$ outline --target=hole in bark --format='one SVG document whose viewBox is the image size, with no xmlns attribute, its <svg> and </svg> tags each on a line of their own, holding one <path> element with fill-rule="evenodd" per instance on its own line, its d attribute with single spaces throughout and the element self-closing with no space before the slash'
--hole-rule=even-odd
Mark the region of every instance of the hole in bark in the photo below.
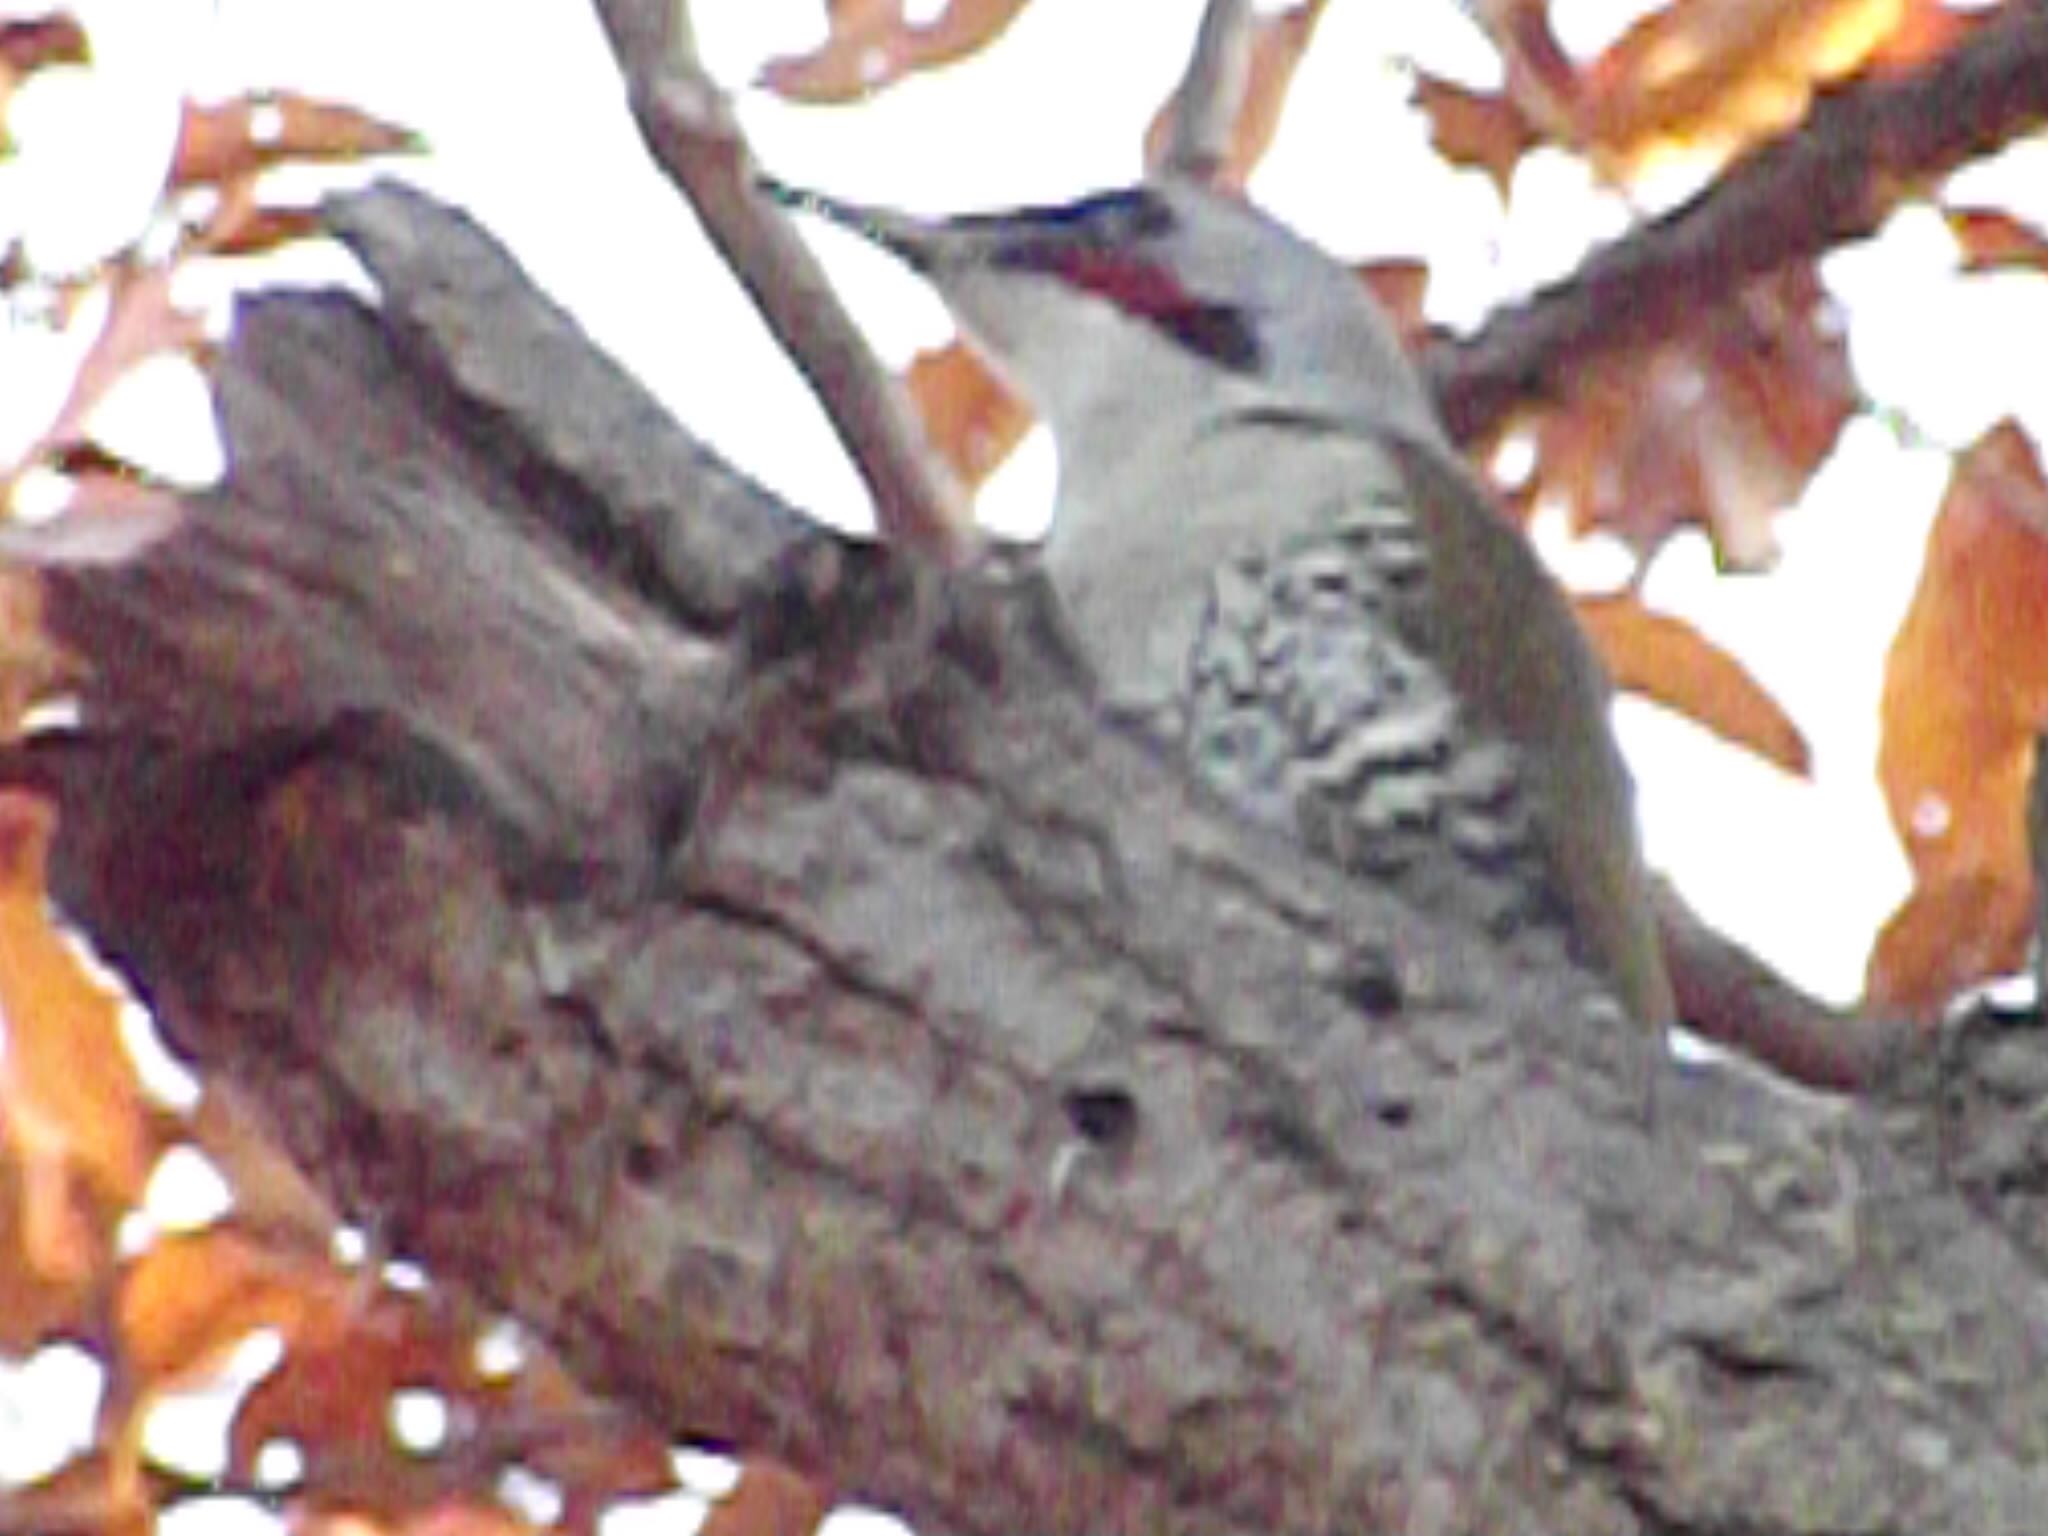
<svg viewBox="0 0 2048 1536">
<path fill-rule="evenodd" d="M 1404 1000 L 1404 991 L 1391 956 L 1379 949 L 1360 951 L 1348 957 L 1343 976 L 1343 991 L 1353 1004 L 1369 1015 L 1384 1016 L 1398 1011 Z"/>
<path fill-rule="evenodd" d="M 1063 1107 L 1075 1132 L 1094 1145 L 1113 1148 L 1127 1144 L 1135 1132 L 1137 1105 L 1129 1092 L 1120 1085 L 1102 1084 L 1070 1089 L 1063 1097 Z"/>
<path fill-rule="evenodd" d="M 624 1156 L 624 1171 L 631 1181 L 642 1184 L 655 1182 L 661 1172 L 664 1161 L 662 1148 L 652 1141 L 644 1138 L 636 1138 L 627 1146 Z"/>
</svg>

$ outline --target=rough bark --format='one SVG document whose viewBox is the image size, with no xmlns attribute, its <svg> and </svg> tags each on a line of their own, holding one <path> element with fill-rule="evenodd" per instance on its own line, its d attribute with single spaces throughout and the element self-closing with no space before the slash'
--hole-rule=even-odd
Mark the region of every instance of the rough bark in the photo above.
<svg viewBox="0 0 2048 1536">
<path fill-rule="evenodd" d="M 84 739 L 18 761 L 64 795 L 60 896 L 146 985 L 175 1041 L 272 1108 L 289 1146 L 351 1212 L 540 1329 L 589 1381 L 683 1432 L 773 1452 L 937 1531 L 2010 1531 L 2048 1509 L 2048 1289 L 2042 1285 L 2037 1049 L 2006 1031 L 1959 1035 L 1939 1124 L 1922 1062 L 1884 1102 L 1821 1104 L 1738 1068 L 1673 1072 L 1644 1131 L 1618 1013 L 1556 957 L 1496 951 L 1234 825 L 1092 710 L 1024 578 L 935 575 L 820 533 L 709 458 L 536 294 L 480 232 L 416 194 L 384 190 L 336 214 L 386 297 L 267 297 L 245 308 L 219 382 L 232 473 L 177 534 L 133 567 L 54 579 L 50 622 L 95 668 Z"/>
</svg>

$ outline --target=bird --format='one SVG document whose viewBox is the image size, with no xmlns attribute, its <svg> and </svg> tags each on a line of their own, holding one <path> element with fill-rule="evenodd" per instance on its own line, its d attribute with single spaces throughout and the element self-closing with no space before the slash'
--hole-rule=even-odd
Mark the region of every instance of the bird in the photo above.
<svg viewBox="0 0 2048 1536">
<path fill-rule="evenodd" d="M 1355 273 L 1239 196 L 1171 174 L 1060 205 L 927 218 L 763 179 L 769 195 L 867 237 L 932 285 L 977 353 L 1050 426 L 1059 466 L 1055 509 L 1039 555 L 1062 614 L 1110 709 L 1139 721 L 1246 818 L 1284 829 L 1320 858 L 1501 935 L 1553 924 L 1652 1040 L 1657 1061 L 1677 1014 L 1640 844 L 1631 777 L 1610 728 L 1610 681 L 1563 594 L 1449 438 L 1395 332 Z"/>
</svg>

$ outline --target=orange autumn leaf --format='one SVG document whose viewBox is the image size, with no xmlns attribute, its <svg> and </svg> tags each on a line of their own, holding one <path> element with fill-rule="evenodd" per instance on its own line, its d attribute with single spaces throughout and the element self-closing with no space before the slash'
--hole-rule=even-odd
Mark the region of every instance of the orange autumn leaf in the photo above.
<svg viewBox="0 0 2048 1536">
<path fill-rule="evenodd" d="M 1506 78 L 1500 90 L 1475 89 L 1419 72 L 1412 98 L 1430 122 L 1432 146 L 1451 164 L 1483 170 L 1505 199 L 1518 161 L 1528 149 L 1547 142 L 1576 146 L 1580 139 L 1572 117 L 1579 88 L 1579 71 L 1552 31 L 1547 0 L 1477 0 L 1470 10 L 1486 31 L 1501 59 Z"/>
<path fill-rule="evenodd" d="M 1568 128 L 1568 112 L 1579 86 L 1577 68 L 1551 26 L 1550 0 L 1478 0 L 1472 10 L 1500 52 L 1507 74 L 1507 91 L 1551 137 L 1560 137 L 1559 129 Z"/>
<path fill-rule="evenodd" d="M 1921 66 L 1959 44 L 1965 36 L 1986 22 L 1994 12 L 1991 8 L 1958 9 L 1945 0 L 1907 0 L 1901 20 L 1865 62 L 1867 71 L 1873 74 L 1897 75 Z"/>
<path fill-rule="evenodd" d="M 73 16 L 58 14 L 0 22 L 0 106 L 4 104 L 11 89 L 39 69 L 52 64 L 78 64 L 86 61 L 90 52 L 83 29 Z"/>
<path fill-rule="evenodd" d="M 711 1507 L 700 1530 L 703 1536 L 813 1536 L 831 1509 L 831 1501 L 817 1484 L 784 1465 L 764 1458 L 751 1458 L 743 1465 L 737 1485 Z"/>
<path fill-rule="evenodd" d="M 648 1498 L 679 1486 L 667 1439 L 643 1422 L 598 1404 L 559 1360 L 536 1343 L 529 1343 L 526 1360 L 515 1381 L 491 1384 L 478 1396 L 497 1410 L 517 1414 L 542 1433 L 522 1455 L 523 1463 L 562 1488 L 566 1499 L 561 1525 L 570 1529 L 580 1520 L 593 1527 L 606 1505 L 622 1497 Z M 581 1425 L 580 1431 L 564 1433 L 565 1428 Z"/>
<path fill-rule="evenodd" d="M 48 16 L 0 22 L 0 159 L 11 146 L 4 119 L 10 100 L 18 86 L 38 70 L 53 64 L 80 64 L 90 56 L 86 37 L 74 17 L 55 13 Z"/>
<path fill-rule="evenodd" d="M 1557 43 L 1544 0 L 1482 0 L 1476 9 L 1503 58 L 1507 79 L 1502 93 L 1473 92 L 1431 80 L 1420 96 L 1441 150 L 1459 163 L 1481 165 L 1500 185 L 1530 142 L 1556 142 L 1581 150 L 1609 180 L 1630 183 L 1672 156 L 1704 157 L 1717 165 L 1798 123 L 1818 87 L 1854 74 L 1897 48 L 1901 57 L 1920 57 L 1952 34 L 1938 30 L 1925 14 L 1932 0 L 1676 0 L 1650 12 L 1582 68 Z"/>
<path fill-rule="evenodd" d="M 302 1337 L 326 1338 L 344 1332 L 372 1294 L 362 1276 L 337 1268 L 323 1253 L 283 1249 L 253 1238 L 231 1225 L 218 1225 L 199 1232 L 161 1237 L 131 1265 L 123 1278 L 115 1309 L 116 1332 L 130 1387 L 144 1398 L 197 1381 L 217 1366 L 225 1354 L 256 1328 L 276 1328 L 288 1342 Z"/>
<path fill-rule="evenodd" d="M 35 1146 L 0 1149 L 0 1354 L 25 1357 L 57 1334 L 77 1336 L 89 1330 L 112 1249 L 113 1230 L 80 1200 L 61 1152 L 45 1156 Z M 6 1107 L 0 1104 L 0 1126 L 6 1126 Z"/>
<path fill-rule="evenodd" d="M 260 99 L 241 98 L 208 106 L 186 102 L 167 184 L 173 188 L 225 183 L 287 161 L 356 160 L 379 154 L 412 151 L 422 147 L 416 135 L 352 107 L 284 92 Z"/>
<path fill-rule="evenodd" d="M 1543 135 L 1510 94 L 1474 89 L 1418 72 L 1411 97 L 1428 120 L 1432 147 L 1452 165 L 1483 170 L 1503 199 L 1507 197 L 1515 169 L 1523 155 L 1543 139 Z"/>
<path fill-rule="evenodd" d="M 283 1344 L 282 1361 L 244 1399 L 230 1427 L 228 1475 L 245 1481 L 264 1445 L 286 1438 L 303 1449 L 303 1486 L 325 1501 L 346 1503 L 396 1520 L 424 1517 L 454 1498 L 489 1499 L 501 1467 L 516 1462 L 555 1483 L 589 1529 L 602 1508 L 621 1495 L 645 1496 L 675 1486 L 665 1442 L 634 1418 L 591 1399 L 547 1352 L 528 1345 L 523 1363 L 502 1373 L 486 1370 L 478 1354 L 478 1318 L 444 1293 L 398 1291 L 380 1283 L 374 1268 L 345 1268 L 291 1232 L 250 1231 L 239 1208 L 230 1221 L 197 1233 L 163 1237 L 128 1267 L 114 1308 L 118 1367 L 107 1417 L 116 1443 L 130 1445 L 163 1393 L 203 1382 L 254 1329 L 275 1329 Z M 395 1391 L 429 1389 L 449 1397 L 464 1428 L 464 1453 L 458 1464 L 440 1468 L 408 1452 L 391 1434 L 390 1405 Z"/>
<path fill-rule="evenodd" d="M 363 1475 L 378 1452 L 398 1450 L 390 1436 L 388 1406 L 392 1392 L 405 1388 L 429 1389 L 460 1397 L 476 1387 L 475 1330 L 469 1319 L 434 1300 L 382 1289 L 363 1277 L 334 1268 L 331 1278 L 315 1286 L 310 1274 L 300 1282 L 309 1295 L 286 1334 L 285 1358 L 244 1399 L 231 1427 L 229 1467 L 236 1476 L 251 1476 L 262 1447 L 279 1438 L 297 1442 L 305 1449 L 307 1481 L 325 1481 L 337 1473 Z M 394 1481 L 385 1510 L 404 1504 L 408 1492 Z"/>
<path fill-rule="evenodd" d="M 925 24 L 909 21 L 903 0 L 833 0 L 829 6 L 830 30 L 826 42 L 811 53 L 774 59 L 762 68 L 758 84 L 790 100 L 815 104 L 850 102 L 869 96 L 909 74 L 942 66 L 973 54 L 995 40 L 1013 22 L 1029 0 L 950 0 L 939 15 Z"/>
<path fill-rule="evenodd" d="M 929 437 L 966 489 L 975 489 L 1005 460 L 1028 430 L 1033 419 L 1029 408 L 993 375 L 965 343 L 957 339 L 942 348 L 917 355 L 907 371 L 906 384 L 924 422 Z"/>
<path fill-rule="evenodd" d="M 2031 223 L 2003 210 L 1983 208 L 1950 208 L 1943 215 L 1961 250 L 1967 271 L 2019 270 L 2048 273 L 2048 235 Z"/>
<path fill-rule="evenodd" d="M 1706 150 L 1722 160 L 1793 125 L 1803 116 L 1815 86 L 1853 73 L 1905 20 L 1905 0 L 1680 0 L 1643 18 L 1584 72 L 1574 117 L 1581 144 L 1629 180 L 1662 152 Z"/>
<path fill-rule="evenodd" d="M 323 231 L 326 226 L 318 209 L 303 207 L 272 207 L 260 202 L 255 175 L 240 175 L 221 185 L 219 197 L 193 230 L 188 248 L 224 256 L 261 254 Z"/>
<path fill-rule="evenodd" d="M 1293 77 L 1325 8 L 1326 0 L 1307 0 L 1284 11 L 1255 16 L 1252 24 L 1242 97 L 1225 154 L 1213 177 L 1218 185 L 1241 189 L 1272 143 Z M 1172 143 L 1177 114 L 1177 94 L 1168 98 L 1154 114 L 1143 139 L 1145 164 L 1155 170 L 1162 164 Z"/>
<path fill-rule="evenodd" d="M 1600 653 L 1617 687 L 1657 702 L 1791 774 L 1806 778 L 1812 769 L 1810 748 L 1793 721 L 1738 661 L 1682 620 L 1647 610 L 1633 594 L 1573 598 L 1574 611 Z"/>
<path fill-rule="evenodd" d="M 321 1254 L 279 1249 L 252 1239 L 232 1225 L 217 1225 L 200 1232 L 161 1236 L 121 1272 L 112 1311 L 113 1333 L 108 1390 L 100 1410 L 100 1439 L 115 1467 L 139 1468 L 145 1423 L 164 1395 L 202 1383 L 258 1328 L 275 1328 L 287 1341 L 319 1330 L 336 1331 L 335 1313 L 358 1310 L 369 1291 L 361 1276 L 347 1276 Z"/>
<path fill-rule="evenodd" d="M 2005 873 L 1943 872 L 1920 884 L 1884 924 L 1873 947 L 1865 978 L 1866 1008 L 1893 1010 L 1922 1021 L 1934 1021 L 1953 997 L 1976 982 L 2017 970 L 2023 961 L 2032 923 L 2032 899 Z"/>
<path fill-rule="evenodd" d="M 66 654 L 44 630 L 42 584 L 32 571 L 12 569 L 0 560 L 0 741 L 13 737 L 28 705 L 77 679 L 79 667 L 76 659 Z M 5 525 L 0 523 L 0 544 L 5 540 Z"/>
<path fill-rule="evenodd" d="M 156 1506 L 161 1489 L 152 1488 L 139 1466 L 101 1448 L 75 1456 L 46 1476 L 21 1486 L 0 1485 L 0 1529 L 15 1532 L 91 1533 L 95 1536 L 149 1536 L 155 1529 Z"/>
<path fill-rule="evenodd" d="M 6 1153 L 42 1177 L 62 1173 L 65 1190 L 76 1181 L 110 1209 L 130 1204 L 139 1196 L 153 1158 L 134 1071 L 120 1034 L 121 999 L 89 973 L 73 943 L 53 926 L 46 890 L 46 865 L 56 814 L 44 801 L 22 791 L 0 790 L 0 1016 L 6 1020 L 6 1052 L 0 1056 L 0 1110 L 5 1114 Z M 32 1238 L 36 1229 L 31 1219 L 22 1230 Z"/>
<path fill-rule="evenodd" d="M 1913 870 L 1914 888 L 1880 935 L 1866 970 L 1870 1003 L 1931 1018 L 1961 987 L 2020 966 L 2032 924 L 2033 888 L 2025 829 L 2025 808 L 2035 732 L 2048 722 L 2048 493 L 2034 449 L 2016 425 L 2006 421 L 1960 456 L 1931 536 L 1918 588 L 1887 656 L 1878 767 L 1890 817 Z"/>
<path fill-rule="evenodd" d="M 1609 352 L 1585 361 L 1555 401 L 1523 413 L 1518 424 L 1533 436 L 1535 468 L 1513 498 L 1523 512 L 1545 502 L 1563 506 L 1575 532 L 1607 530 L 1646 554 L 1679 526 L 1704 525 L 1723 564 L 1741 570 L 1767 566 L 1775 556 L 1774 517 L 1796 500 L 1857 403 L 1843 336 L 1825 322 L 1823 291 L 1811 266 L 1792 266 L 1747 285 L 1734 299 L 1693 316 L 1689 324 L 1644 346 Z"/>
<path fill-rule="evenodd" d="M 155 1150 L 119 1029 L 120 1000 L 91 975 L 72 944 L 52 926 L 43 878 L 55 812 L 29 793 L 0 790 L 0 1020 L 4 1020 L 4 1050 L 0 1050 L 0 1349 L 27 1352 L 54 1330 L 86 1328 L 109 1263 L 115 1222 L 138 1195 Z"/>
<path fill-rule="evenodd" d="M 403 1520 L 378 1524 L 360 1521 L 335 1525 L 319 1532 L 319 1536 L 534 1536 L 538 1529 L 526 1519 L 498 1503 L 475 1497 L 440 1501 L 431 1506 L 408 1514 Z"/>
</svg>

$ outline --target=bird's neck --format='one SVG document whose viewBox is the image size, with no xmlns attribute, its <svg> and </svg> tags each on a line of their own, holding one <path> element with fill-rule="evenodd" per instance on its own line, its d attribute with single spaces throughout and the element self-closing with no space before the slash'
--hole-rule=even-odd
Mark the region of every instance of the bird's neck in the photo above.
<svg viewBox="0 0 2048 1536">
<path fill-rule="evenodd" d="M 1324 523 L 1347 498 L 1384 491 L 1397 483 L 1395 467 L 1367 439 L 1237 412 L 1201 420 L 1132 413 L 1111 429 L 1061 435 L 1061 491 L 1045 549 L 1046 568 L 1073 628 L 1112 701 L 1148 710 L 1184 688 L 1184 667 L 1215 571 L 1235 558 L 1264 550 Z"/>
</svg>

